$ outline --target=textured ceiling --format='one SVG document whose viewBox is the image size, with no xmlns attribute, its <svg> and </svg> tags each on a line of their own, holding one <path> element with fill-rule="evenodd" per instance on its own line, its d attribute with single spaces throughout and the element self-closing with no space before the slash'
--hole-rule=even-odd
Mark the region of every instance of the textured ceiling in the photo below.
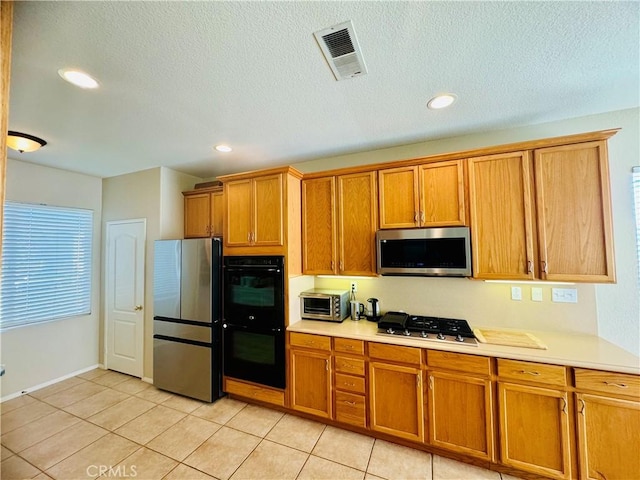
<svg viewBox="0 0 640 480">
<path fill-rule="evenodd" d="M 308 2 L 40 2 L 15 2 L 9 128 L 45 138 L 50 144 L 36 152 L 21 154 L 11 151 L 9 157 L 103 177 L 163 166 L 203 177 L 294 163 L 322 157 L 520 125 L 527 125 L 639 106 L 639 2 L 404 2 L 398 1 Z M 312 32 L 352 19 L 369 73 L 358 78 L 337 82 L 329 70 Z M 81 90 L 63 81 L 56 72 L 62 67 L 76 67 L 92 74 L 102 83 L 99 90 Z M 434 112 L 426 108 L 427 99 L 440 92 L 454 92 L 459 100 L 449 109 Z M 212 146 L 224 142 L 235 148 L 231 154 L 217 153 Z"/>
</svg>

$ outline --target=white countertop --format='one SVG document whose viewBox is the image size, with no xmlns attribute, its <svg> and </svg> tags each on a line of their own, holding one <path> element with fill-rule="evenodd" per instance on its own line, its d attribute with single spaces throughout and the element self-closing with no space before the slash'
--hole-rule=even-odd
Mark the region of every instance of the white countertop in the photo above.
<svg viewBox="0 0 640 480">
<path fill-rule="evenodd" d="M 514 347 L 479 343 L 478 347 L 418 339 L 377 335 L 377 324 L 365 320 L 353 321 L 348 318 L 341 323 L 305 320 L 294 323 L 288 327 L 288 331 L 341 337 L 401 345 L 479 355 L 562 365 L 640 375 L 640 358 L 621 348 L 596 336 L 580 334 L 532 330 L 525 330 L 537 337 L 548 349 L 541 349 Z M 483 327 L 474 325 L 474 328 Z"/>
</svg>

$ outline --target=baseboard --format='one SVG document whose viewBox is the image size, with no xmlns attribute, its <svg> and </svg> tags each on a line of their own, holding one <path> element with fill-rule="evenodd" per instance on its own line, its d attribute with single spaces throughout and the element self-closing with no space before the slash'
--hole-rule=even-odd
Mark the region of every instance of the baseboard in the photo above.
<svg viewBox="0 0 640 480">
<path fill-rule="evenodd" d="M 104 369 L 104 366 L 100 364 L 96 364 L 89 367 L 82 369 L 52 380 L 36 385 L 15 393 L 4 396 L 0 398 L 0 403 L 7 401 L 38 390 L 59 382 L 86 372 L 99 368 Z"/>
<path fill-rule="evenodd" d="M 141 380 L 147 383 L 153 384 L 153 378 L 149 377 L 142 377 Z"/>
</svg>

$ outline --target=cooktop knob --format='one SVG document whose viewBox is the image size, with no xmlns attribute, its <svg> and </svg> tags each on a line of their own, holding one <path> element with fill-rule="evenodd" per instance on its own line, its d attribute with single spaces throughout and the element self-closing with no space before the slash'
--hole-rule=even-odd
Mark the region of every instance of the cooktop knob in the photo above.
<svg viewBox="0 0 640 480">
<path fill-rule="evenodd" d="M 386 331 L 386 333 L 390 334 L 394 334 L 396 332 L 392 329 L 394 328 L 389 327 Z"/>
<path fill-rule="evenodd" d="M 421 335 L 423 338 L 427 338 L 428 336 L 426 332 L 424 330 L 423 332 L 422 330 Z"/>
<path fill-rule="evenodd" d="M 405 329 L 403 333 L 406 336 L 410 336 L 411 334 L 408 329 Z"/>
<path fill-rule="evenodd" d="M 437 339 L 441 340 L 445 340 L 445 336 L 441 333 L 438 333 L 437 335 Z"/>
<path fill-rule="evenodd" d="M 455 338 L 456 341 L 460 342 L 464 342 L 464 339 L 459 333 Z"/>
</svg>

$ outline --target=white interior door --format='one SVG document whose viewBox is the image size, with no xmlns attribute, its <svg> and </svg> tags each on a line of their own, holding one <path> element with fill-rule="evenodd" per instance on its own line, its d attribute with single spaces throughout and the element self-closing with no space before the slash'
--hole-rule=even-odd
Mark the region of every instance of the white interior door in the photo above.
<svg viewBox="0 0 640 480">
<path fill-rule="evenodd" d="M 144 300 L 146 219 L 106 222 L 106 272 L 105 337 L 106 345 L 105 362 L 107 368 L 141 378 L 143 373 L 144 324 Z"/>
</svg>

